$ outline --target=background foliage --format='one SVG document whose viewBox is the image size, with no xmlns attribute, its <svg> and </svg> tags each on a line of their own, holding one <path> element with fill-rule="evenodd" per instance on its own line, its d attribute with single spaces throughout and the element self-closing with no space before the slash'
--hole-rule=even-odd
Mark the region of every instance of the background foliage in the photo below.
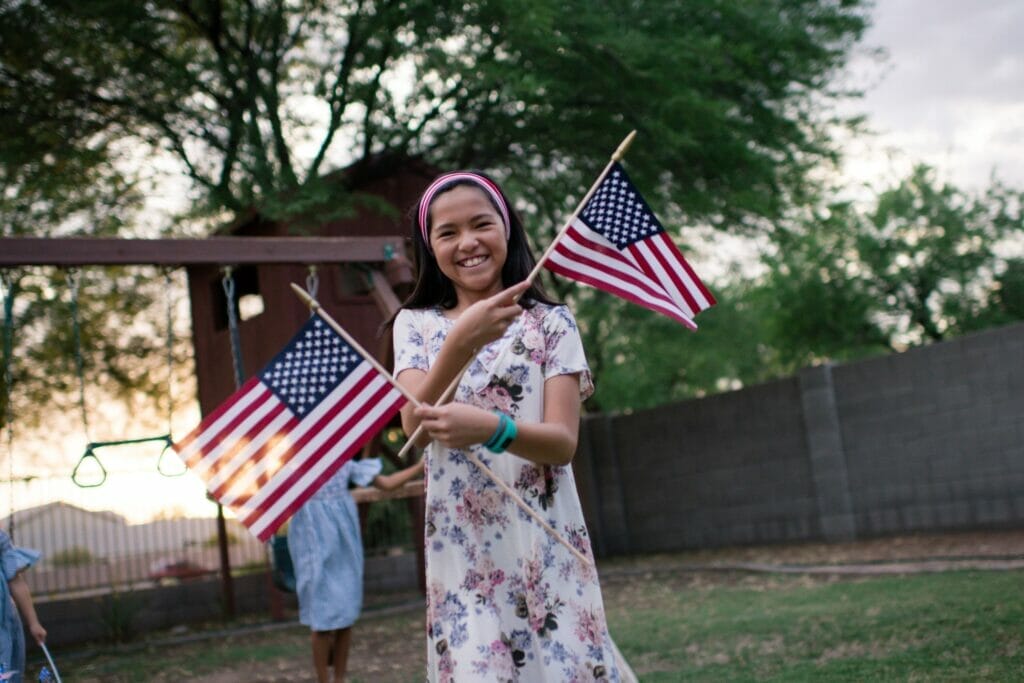
<svg viewBox="0 0 1024 683">
<path fill-rule="evenodd" d="M 861 119 L 837 116 L 835 104 L 855 94 L 840 88 L 842 71 L 868 25 L 870 5 L 862 0 L 654 0 L 586 2 L 579 0 L 150 0 L 10 0 L 0 3 L 0 127 L 9 134 L 0 150 L 0 235 L 203 235 L 251 206 L 303 229 L 350 210 L 356 198 L 331 172 L 366 158 L 397 167 L 413 156 L 442 168 L 481 167 L 495 172 L 517 200 L 538 245 L 547 244 L 617 144 L 631 128 L 640 133 L 628 157 L 630 173 L 665 223 L 751 239 L 755 275 L 735 273 L 710 283 L 721 303 L 701 316 L 696 336 L 650 313 L 565 282 L 549 281 L 549 286 L 575 307 L 599 384 L 590 409 L 631 409 L 763 380 L 817 361 L 861 357 L 1022 318 L 1023 262 L 999 247 L 1020 236 L 1020 194 L 997 184 L 977 198 L 941 184 L 927 167 L 865 205 L 836 201 L 842 190 L 817 181 L 841 158 L 838 131 L 861 130 Z M 83 300 L 83 356 L 90 385 L 112 395 L 160 391 L 160 278 L 154 272 L 94 272 Z M 36 413 L 45 396 L 66 396 L 71 382 L 63 273 L 19 272 L 18 349 L 28 349 L 16 377 L 20 417 Z M 158 170 L 171 164 L 186 207 L 159 224 L 145 198 L 170 183 Z"/>
</svg>

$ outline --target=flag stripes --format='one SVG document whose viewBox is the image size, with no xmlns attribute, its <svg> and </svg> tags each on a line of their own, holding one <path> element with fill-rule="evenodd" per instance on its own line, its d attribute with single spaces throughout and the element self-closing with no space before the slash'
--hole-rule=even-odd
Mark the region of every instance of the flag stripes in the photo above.
<svg viewBox="0 0 1024 683">
<path fill-rule="evenodd" d="M 248 381 L 186 437 L 173 445 L 176 451 L 193 472 L 202 478 L 212 496 L 235 513 L 239 520 L 263 542 L 376 433 L 387 424 L 407 399 L 387 378 L 315 315 L 263 371 Z"/>
<path fill-rule="evenodd" d="M 697 329 L 692 317 L 698 312 L 689 306 L 683 307 L 666 293 L 658 281 L 640 267 L 634 254 L 630 251 L 620 252 L 602 236 L 594 232 L 577 218 L 567 232 L 563 234 L 545 265 L 551 271 L 566 277 L 580 281 L 628 300 L 672 318 L 692 329 Z"/>
<path fill-rule="evenodd" d="M 643 198 L 632 184 L 621 165 L 615 162 L 605 177 L 596 186 L 585 206 L 559 237 L 544 264 L 551 271 L 609 292 L 674 319 L 693 329 L 697 329 L 693 319 L 699 312 L 713 305 L 715 300 L 679 251 Z"/>
</svg>

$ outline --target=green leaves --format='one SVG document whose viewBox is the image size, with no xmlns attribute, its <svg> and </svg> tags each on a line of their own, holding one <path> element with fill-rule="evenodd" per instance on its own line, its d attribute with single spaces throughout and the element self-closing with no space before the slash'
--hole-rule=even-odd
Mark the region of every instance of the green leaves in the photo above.
<svg viewBox="0 0 1024 683">
<path fill-rule="evenodd" d="M 796 210 L 777 223 L 760 256 L 763 272 L 755 276 L 732 276 L 728 282 L 709 282 L 720 304 L 698 316 L 699 331 L 694 335 L 637 307 L 589 293 L 577 303 L 589 355 L 598 372 L 598 388 L 591 410 L 636 409 L 790 375 L 805 366 L 826 361 L 839 362 L 901 350 L 1000 324 L 1024 320 L 1024 260 L 1017 256 L 1024 233 L 1024 193 L 996 183 L 976 196 L 937 180 L 934 170 L 919 165 L 898 185 L 882 192 L 865 207 L 842 201 Z"/>
<path fill-rule="evenodd" d="M 4 234 L 145 234 L 139 178 L 156 153 L 174 158 L 192 193 L 176 230 L 199 235 L 231 213 L 257 207 L 265 217 L 284 219 L 304 230 L 351 211 L 359 200 L 332 179 L 333 172 L 356 161 L 419 158 L 440 168 L 479 167 L 496 173 L 522 210 L 536 245 L 545 246 L 627 133 L 639 130 L 626 165 L 657 213 L 678 225 L 710 225 L 736 234 L 757 235 L 817 192 L 807 170 L 835 158 L 830 126 L 817 109 L 839 97 L 831 79 L 867 26 L 866 3 L 819 0 L 637 0 L 632 2 L 579 0 L 330 0 L 197 2 L 193 0 L 17 0 L 0 5 L 0 127 L 7 133 L 0 157 L 5 190 L 0 227 Z M 764 297 L 758 305 L 724 302 L 702 317 L 702 333 L 686 336 L 687 354 L 678 353 L 676 327 L 624 306 L 577 295 L 601 371 L 636 405 L 705 391 L 767 373 L 775 353 L 754 342 L 769 325 L 770 298 L 741 282 L 735 291 Z M 660 391 L 661 373 L 642 363 L 662 356 L 685 364 Z M 635 326 L 630 340 L 619 337 L 599 317 L 615 314 Z M 742 346 L 720 343 L 739 327 Z M 637 344 L 651 338 L 652 353 L 636 354 Z M 628 379 L 635 366 L 640 382 Z"/>
<path fill-rule="evenodd" d="M 634 3 L 531 0 L 483 0 L 472 3 L 366 0 L 279 3 L 103 0 L 97 3 L 12 3 L 2 11 L 5 29 L 0 86 L 8 99 L 35 103 L 14 118 L 27 122 L 45 111 L 59 112 L 63 125 L 45 118 L 39 136 L 76 148 L 98 133 L 137 138 L 175 155 L 190 179 L 206 196 L 210 212 L 237 210 L 301 188 L 327 171 L 376 153 L 422 155 L 437 166 L 483 166 L 515 180 L 528 202 L 549 209 L 578 194 L 630 128 L 642 133 L 629 159 L 635 176 L 689 218 L 726 225 L 747 213 L 777 216 L 786 197 L 801 193 L 806 165 L 829 156 L 824 130 L 809 112 L 811 98 L 831 98 L 825 86 L 867 24 L 860 3 L 778 0 L 753 6 L 736 0 L 715 2 L 643 1 Z"/>
</svg>

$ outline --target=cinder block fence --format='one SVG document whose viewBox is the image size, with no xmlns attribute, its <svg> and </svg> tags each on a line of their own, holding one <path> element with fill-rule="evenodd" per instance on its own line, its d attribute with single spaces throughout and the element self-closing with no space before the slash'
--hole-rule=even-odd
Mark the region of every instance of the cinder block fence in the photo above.
<svg viewBox="0 0 1024 683">
<path fill-rule="evenodd" d="M 701 399 L 694 399 L 628 415 L 592 415 L 585 417 L 574 467 L 596 552 L 602 556 L 739 544 L 848 539 L 896 533 L 1013 527 L 1024 524 L 1024 324 L 1016 324 L 893 355 L 846 364 L 809 367 L 793 377 Z"/>
</svg>

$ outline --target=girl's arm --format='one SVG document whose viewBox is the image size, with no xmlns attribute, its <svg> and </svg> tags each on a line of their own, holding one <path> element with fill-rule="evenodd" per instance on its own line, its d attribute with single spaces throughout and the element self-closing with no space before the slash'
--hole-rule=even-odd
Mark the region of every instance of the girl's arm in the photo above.
<svg viewBox="0 0 1024 683">
<path fill-rule="evenodd" d="M 37 643 L 45 643 L 46 631 L 39 621 L 35 610 L 28 584 L 23 575 L 19 573 L 8 582 L 11 595 L 30 633 Z"/>
<path fill-rule="evenodd" d="M 417 369 L 407 369 L 398 374 L 396 379 L 422 402 L 431 404 L 437 401 L 456 376 L 482 346 L 502 336 L 509 326 L 521 313 L 523 309 L 514 301 L 531 286 L 529 281 L 523 281 L 467 308 L 460 316 L 450 332 L 433 364 L 427 372 Z M 419 425 L 420 418 L 415 415 L 415 406 L 408 402 L 401 411 L 403 429 L 407 435 L 412 435 Z M 424 435 L 415 441 L 417 446 L 422 447 L 428 444 L 430 439 Z"/>
<path fill-rule="evenodd" d="M 565 465 L 571 462 L 577 446 L 580 414 L 580 395 L 579 374 L 554 376 L 544 382 L 544 408 L 543 421 L 539 423 L 516 421 L 517 434 L 507 451 L 541 465 Z M 415 411 L 422 421 L 429 437 L 450 448 L 460 448 L 486 442 L 496 430 L 499 422 L 498 415 L 478 407 L 460 403 L 451 403 L 437 407 L 425 406 Z"/>
<path fill-rule="evenodd" d="M 377 475 L 370 484 L 376 488 L 386 491 L 390 491 L 398 488 L 414 478 L 422 474 L 425 460 L 421 459 L 417 463 L 413 465 L 388 475 Z"/>
</svg>

